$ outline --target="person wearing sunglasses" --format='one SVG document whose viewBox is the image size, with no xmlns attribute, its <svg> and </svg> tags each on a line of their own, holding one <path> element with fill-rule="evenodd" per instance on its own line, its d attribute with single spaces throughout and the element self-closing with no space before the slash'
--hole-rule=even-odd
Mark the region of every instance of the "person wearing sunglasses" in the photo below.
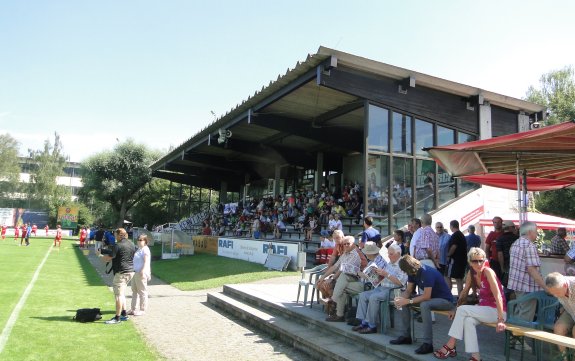
<svg viewBox="0 0 575 361">
<path fill-rule="evenodd" d="M 472 247 L 468 253 L 467 258 L 471 269 L 467 274 L 464 288 L 458 299 L 458 307 L 450 313 L 449 317 L 453 322 L 448 333 L 450 337 L 447 343 L 438 350 L 434 352 L 434 356 L 439 359 L 444 359 L 457 356 L 456 340 L 463 340 L 465 344 L 465 351 L 472 354 L 469 361 L 481 361 L 476 330 L 477 323 L 493 323 L 497 322 L 496 331 L 500 332 L 505 331 L 506 305 L 502 284 L 486 261 L 486 254 L 481 248 Z M 475 305 L 464 305 L 471 287 L 478 292 L 479 304 Z"/>
</svg>

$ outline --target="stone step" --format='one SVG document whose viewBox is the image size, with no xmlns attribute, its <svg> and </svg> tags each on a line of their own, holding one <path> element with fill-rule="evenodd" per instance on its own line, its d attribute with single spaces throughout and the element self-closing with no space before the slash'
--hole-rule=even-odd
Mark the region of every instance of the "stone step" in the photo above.
<svg viewBox="0 0 575 361">
<path fill-rule="evenodd" d="M 280 315 L 273 314 L 254 307 L 221 293 L 208 293 L 208 300 L 209 304 L 244 321 L 288 345 L 309 355 L 310 359 L 334 361 L 353 361 L 360 360 L 371 361 L 380 360 L 383 356 L 378 356 L 373 352 L 368 352 L 359 345 L 355 345 L 343 337 L 303 324 Z"/>
</svg>

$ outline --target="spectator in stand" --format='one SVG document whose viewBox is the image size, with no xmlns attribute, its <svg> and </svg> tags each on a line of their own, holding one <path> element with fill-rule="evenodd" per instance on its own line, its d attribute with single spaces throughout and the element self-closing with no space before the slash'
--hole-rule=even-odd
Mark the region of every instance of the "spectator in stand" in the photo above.
<svg viewBox="0 0 575 361">
<path fill-rule="evenodd" d="M 567 232 L 565 227 L 559 227 L 556 234 L 551 241 L 551 253 L 554 254 L 565 255 L 569 250 L 569 245 L 566 239 Z"/>
<path fill-rule="evenodd" d="M 281 219 L 274 223 L 274 238 L 279 239 L 283 238 L 282 237 L 282 233 L 287 231 L 286 225 L 284 223 Z"/>
<path fill-rule="evenodd" d="M 469 225 L 468 228 L 468 232 L 469 234 L 465 237 L 467 245 L 467 251 L 474 247 L 481 247 L 481 238 L 477 235 L 475 233 L 475 226 L 473 225 Z"/>
<path fill-rule="evenodd" d="M 332 297 L 332 299 L 336 304 L 336 314 L 328 317 L 325 321 L 332 322 L 345 322 L 344 311 L 346 301 L 345 290 L 349 284 L 357 284 L 358 277 L 357 275 L 360 270 L 361 260 L 358 253 L 355 250 L 355 240 L 353 236 L 348 236 L 343 239 L 344 252 L 333 266 L 329 267 L 326 271 L 320 278 L 321 281 L 326 277 L 334 273 L 336 281 Z"/>
<path fill-rule="evenodd" d="M 515 291 L 516 298 L 519 299 L 524 295 L 529 293 L 546 289 L 545 283 L 541 275 L 540 270 L 541 263 L 536 247 L 534 243 L 537 238 L 537 225 L 533 222 L 526 221 L 520 226 L 520 238 L 514 242 L 510 249 L 510 264 L 508 284 L 508 288 Z M 529 321 L 533 320 L 535 313 L 537 304 L 537 300 L 534 299 L 526 302 L 519 303 L 517 307 L 517 317 Z"/>
<path fill-rule="evenodd" d="M 335 246 L 332 254 L 328 261 L 328 267 L 330 267 L 334 265 L 342 254 L 343 254 L 345 248 L 342 241 L 343 241 L 344 236 L 343 232 L 339 230 L 335 230 L 332 235 Z"/>
<path fill-rule="evenodd" d="M 364 218 L 363 229 L 364 227 L 364 231 L 362 232 L 361 241 L 358 248 L 362 249 L 367 241 L 374 242 L 381 248 L 381 236 L 378 230 L 373 227 L 373 218 L 369 216 Z"/>
<path fill-rule="evenodd" d="M 439 246 L 439 240 L 438 236 L 431 227 L 432 221 L 432 216 L 426 213 L 422 216 L 421 221 L 422 229 L 421 227 L 420 236 L 415 246 L 415 258 L 428 265 L 432 267 L 438 268 Z"/>
<path fill-rule="evenodd" d="M 331 232 L 323 230 L 320 235 L 320 248 L 316 251 L 315 258 L 316 259 L 315 263 L 316 265 L 329 263 L 328 261 L 332 254 L 336 245 Z"/>
<path fill-rule="evenodd" d="M 399 262 L 400 269 L 408 275 L 408 281 L 406 290 L 401 297 L 395 298 L 395 306 L 399 312 L 398 323 L 396 327 L 401 336 L 396 339 L 390 341 L 391 345 L 412 344 L 410 325 L 410 319 L 412 312 L 409 305 L 416 304 L 420 305 L 423 325 L 423 342 L 421 346 L 415 350 L 415 354 L 427 354 L 433 352 L 433 337 L 431 312 L 434 310 L 449 310 L 453 309 L 453 297 L 442 276 L 436 268 L 422 263 L 415 258 L 409 255 L 401 258 Z M 416 286 L 423 290 L 423 293 L 412 298 Z"/>
<path fill-rule="evenodd" d="M 453 219 L 450 223 L 450 227 L 452 234 L 449 243 L 448 259 L 450 260 L 448 270 L 448 285 L 451 290 L 451 279 L 455 279 L 457 287 L 458 295 L 463 291 L 463 279 L 465 275 L 466 265 L 468 260 L 466 239 L 462 232 L 459 229 L 459 222 Z"/>
<path fill-rule="evenodd" d="M 394 242 L 400 247 L 401 251 L 401 256 L 406 255 L 408 250 L 408 248 L 405 243 L 405 235 L 403 230 L 399 229 L 394 231 Z"/>
<path fill-rule="evenodd" d="M 339 229 L 339 230 L 343 231 L 343 226 L 341 221 L 340 218 L 339 214 L 335 213 L 334 215 L 335 225 L 335 229 Z"/>
<path fill-rule="evenodd" d="M 331 213 L 328 217 L 328 230 L 332 232 L 337 229 L 338 229 L 336 225 L 335 216 L 332 214 Z"/>
<path fill-rule="evenodd" d="M 565 276 L 557 272 L 553 272 L 546 276 L 545 282 L 548 292 L 552 295 L 556 297 L 563 307 L 564 310 L 556 321 L 554 328 L 554 333 L 562 336 L 575 337 L 575 277 L 571 277 Z M 564 346 L 559 346 L 559 349 L 562 354 L 563 361 L 571 358 L 565 352 L 566 350 Z"/>
<path fill-rule="evenodd" d="M 496 244 L 499 264 L 501 268 L 502 276 L 501 281 L 506 290 L 507 286 L 509 273 L 510 261 L 510 251 L 512 244 L 516 241 L 518 237 L 515 233 L 515 224 L 511 221 L 507 220 L 502 222 L 503 234 L 496 240 Z"/>
<path fill-rule="evenodd" d="M 502 279 L 501 267 L 497 259 L 497 255 L 496 240 L 503 234 L 502 225 L 503 221 L 501 217 L 496 216 L 492 220 L 494 231 L 491 231 L 486 238 L 485 245 L 485 252 L 487 257 L 489 261 L 490 266 L 496 274 L 501 281 Z"/>
<path fill-rule="evenodd" d="M 396 244 L 392 244 L 387 248 L 387 252 L 390 262 L 386 262 L 381 255 L 382 251 L 380 251 L 380 255 L 372 262 L 377 265 L 376 273 L 383 279 L 380 285 L 371 290 L 360 293 L 356 315 L 357 319 L 361 320 L 361 324 L 352 328 L 352 330 L 364 334 L 373 333 L 377 333 L 377 325 L 379 322 L 380 301 L 388 299 L 388 294 L 392 288 L 400 286 L 405 286 L 407 281 L 407 274 L 400 269 L 399 264 L 399 260 L 401 257 L 401 248 Z M 367 242 L 364 250 L 371 248 L 371 243 Z M 366 275 L 360 272 L 360 277 L 365 279 Z"/>
<path fill-rule="evenodd" d="M 309 217 L 308 226 L 306 229 L 306 235 L 304 241 L 311 241 L 313 237 L 313 234 L 317 226 L 317 222 L 316 217 L 312 215 L 312 216 Z"/>
<path fill-rule="evenodd" d="M 435 224 L 435 231 L 438 236 L 439 240 L 439 267 L 438 269 L 444 277 L 447 284 L 450 285 L 451 281 L 448 275 L 448 262 L 449 242 L 451 237 L 440 221 Z"/>
<path fill-rule="evenodd" d="M 409 230 L 412 234 L 412 237 L 409 243 L 409 253 L 411 256 L 415 256 L 415 248 L 418 242 L 421 237 L 421 220 L 417 218 L 413 218 L 410 223 L 411 229 Z"/>
<path fill-rule="evenodd" d="M 479 322 L 496 323 L 496 332 L 503 332 L 506 328 L 505 322 L 507 309 L 502 287 L 494 272 L 489 267 L 486 261 L 486 255 L 482 249 L 475 247 L 470 250 L 467 256 L 470 268 L 466 278 L 465 288 L 459 297 L 457 310 L 451 311 L 449 317 L 453 322 L 448 333 L 450 337 L 449 341 L 440 349 L 434 352 L 434 356 L 439 359 L 444 359 L 457 356 L 456 347 L 456 339 L 465 341 L 465 351 L 472 354 L 469 361 L 481 361 L 477 337 L 476 326 Z M 480 303 L 476 305 L 464 305 L 469 291 L 474 284 L 479 292 Z"/>
<path fill-rule="evenodd" d="M 204 220 L 202 226 L 202 235 L 208 235 L 208 236 L 212 234 L 212 231 L 209 222 L 210 221 Z"/>
</svg>

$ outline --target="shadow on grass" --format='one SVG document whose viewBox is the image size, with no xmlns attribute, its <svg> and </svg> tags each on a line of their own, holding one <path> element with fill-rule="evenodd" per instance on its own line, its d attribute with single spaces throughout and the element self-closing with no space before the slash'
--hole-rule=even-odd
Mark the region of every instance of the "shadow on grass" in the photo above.
<svg viewBox="0 0 575 361">
<path fill-rule="evenodd" d="M 79 248 L 79 245 L 73 244 L 72 243 L 72 247 L 79 262 L 87 283 L 91 286 L 103 286 L 104 282 L 101 277 L 96 270 L 94 265 L 90 262 L 91 261 L 87 258 L 92 256 L 85 256 L 83 253 L 84 250 Z M 104 266 L 100 269 L 104 270 Z M 91 249 L 90 252 L 94 252 Z M 96 261 L 101 261 L 97 259 Z M 103 263 L 102 266 L 106 264 Z"/>
</svg>

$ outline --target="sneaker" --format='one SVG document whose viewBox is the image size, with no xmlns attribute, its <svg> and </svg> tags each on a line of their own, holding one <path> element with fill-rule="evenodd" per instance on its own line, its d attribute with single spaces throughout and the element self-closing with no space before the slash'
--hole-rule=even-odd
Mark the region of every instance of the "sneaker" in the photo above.
<svg viewBox="0 0 575 361">
<path fill-rule="evenodd" d="M 121 319 L 116 319 L 118 318 L 114 317 L 113 318 L 107 321 L 105 321 L 105 324 L 117 324 L 121 323 Z"/>
<path fill-rule="evenodd" d="M 123 315 L 125 316 L 120 316 L 120 320 L 123 321 L 127 321 L 129 320 L 129 316 L 127 315 Z"/>
<path fill-rule="evenodd" d="M 134 315 L 134 310 L 129 310 L 125 313 L 128 315 Z"/>
<path fill-rule="evenodd" d="M 132 312 L 133 316 L 141 316 L 145 315 L 145 311 L 137 310 L 136 310 Z"/>
</svg>

